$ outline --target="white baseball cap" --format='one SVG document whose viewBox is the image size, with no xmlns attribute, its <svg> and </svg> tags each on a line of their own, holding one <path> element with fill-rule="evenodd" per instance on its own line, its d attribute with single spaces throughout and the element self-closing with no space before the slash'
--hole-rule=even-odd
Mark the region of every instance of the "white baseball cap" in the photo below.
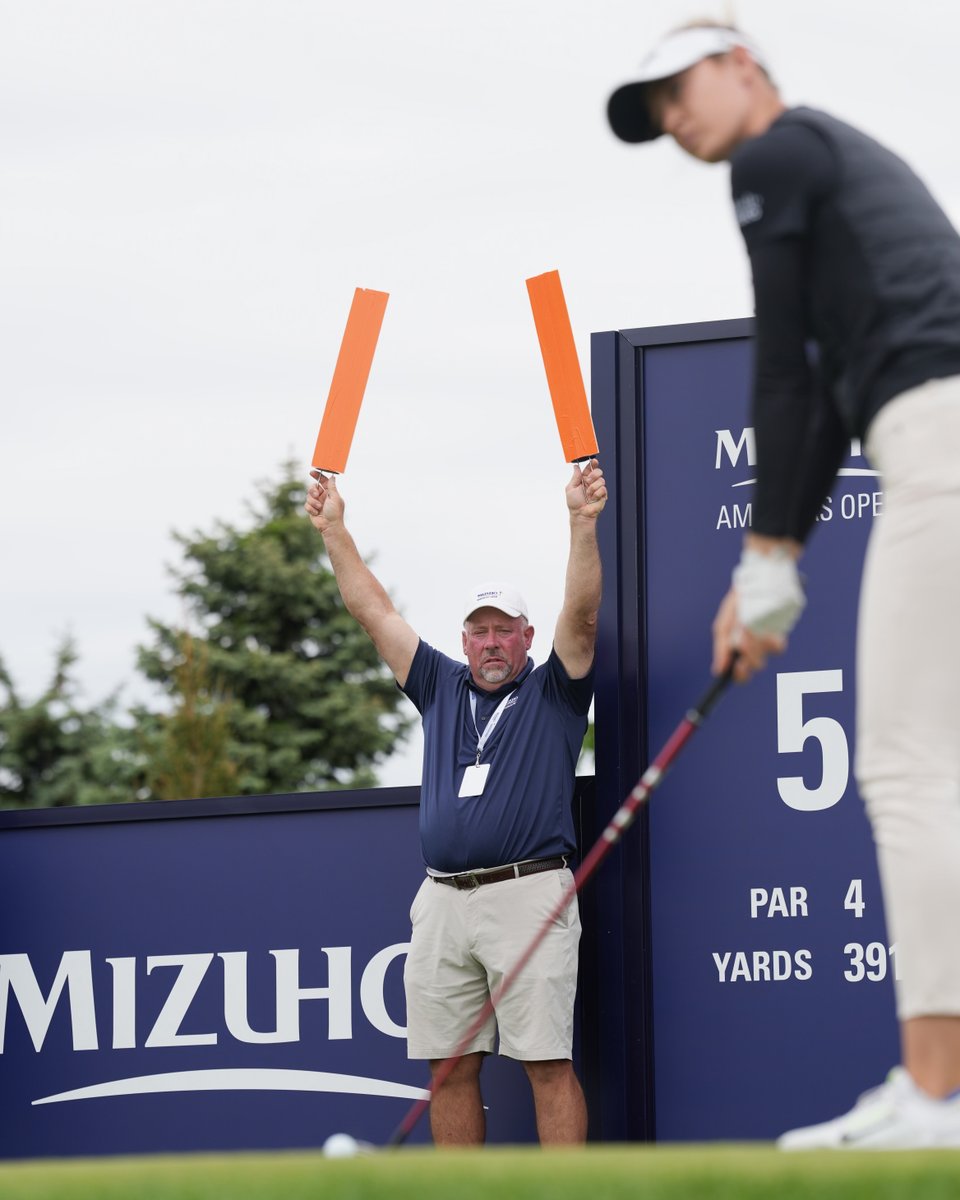
<svg viewBox="0 0 960 1200">
<path fill-rule="evenodd" d="M 768 70 L 765 59 L 753 41 L 736 29 L 723 26 L 696 26 L 679 29 L 667 34 L 647 55 L 642 62 L 636 79 L 617 88 L 610 96 L 607 107 L 608 120 L 613 131 L 620 140 L 632 143 L 648 141 L 660 137 L 663 131 L 653 120 L 647 105 L 646 92 L 648 84 L 669 78 L 711 56 L 723 54 L 738 46 L 744 47 L 761 68 Z"/>
<path fill-rule="evenodd" d="M 463 619 L 465 621 L 477 610 L 487 607 L 492 607 L 513 618 L 521 616 L 528 620 L 528 608 L 526 602 L 518 590 L 509 584 L 497 582 L 486 582 L 478 585 L 470 593 L 465 604 Z"/>
</svg>

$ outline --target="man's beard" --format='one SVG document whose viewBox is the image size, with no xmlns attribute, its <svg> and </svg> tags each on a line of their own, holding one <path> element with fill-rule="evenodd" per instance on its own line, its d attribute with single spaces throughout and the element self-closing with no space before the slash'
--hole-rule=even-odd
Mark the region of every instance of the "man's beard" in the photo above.
<svg viewBox="0 0 960 1200">
<path fill-rule="evenodd" d="M 492 666 L 488 664 L 481 664 L 479 668 L 479 672 L 484 681 L 491 683 L 499 683 L 504 681 L 510 673 L 510 667 L 506 663 L 501 666 Z"/>
</svg>

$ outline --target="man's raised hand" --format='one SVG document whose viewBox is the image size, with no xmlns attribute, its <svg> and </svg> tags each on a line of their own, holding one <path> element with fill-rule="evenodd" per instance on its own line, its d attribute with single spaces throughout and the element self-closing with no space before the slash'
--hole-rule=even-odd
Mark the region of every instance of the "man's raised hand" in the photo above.
<svg viewBox="0 0 960 1200">
<path fill-rule="evenodd" d="M 574 465 L 573 475 L 566 488 L 566 500 L 571 515 L 595 519 L 603 509 L 606 503 L 608 494 L 602 471 L 596 459 L 590 459 L 582 471 L 579 465 Z"/>
<path fill-rule="evenodd" d="M 316 482 L 308 488 L 304 507 L 314 527 L 322 534 L 326 534 L 333 525 L 342 523 L 344 514 L 344 502 L 337 489 L 335 476 L 324 476 L 318 474 L 314 476 Z"/>
</svg>

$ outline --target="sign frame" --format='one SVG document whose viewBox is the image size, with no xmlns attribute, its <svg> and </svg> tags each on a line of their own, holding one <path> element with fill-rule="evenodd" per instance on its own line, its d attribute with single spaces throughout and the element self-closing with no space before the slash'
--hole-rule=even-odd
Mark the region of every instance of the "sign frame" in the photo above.
<svg viewBox="0 0 960 1200">
<path fill-rule="evenodd" d="M 777 792 L 784 773 L 803 793 L 821 770 L 818 737 L 811 733 L 793 756 L 779 747 L 781 678 L 815 673 L 843 675 L 843 695 L 805 701 L 842 708 L 852 769 L 853 630 L 862 551 L 872 512 L 882 511 L 882 491 L 852 494 L 849 488 L 878 487 L 876 480 L 839 480 L 804 558 L 810 604 L 787 652 L 747 687 L 734 688 L 597 880 L 600 910 L 620 917 L 603 925 L 597 950 L 598 991 L 603 1007 L 598 1058 L 604 1083 L 599 1135 L 605 1140 L 761 1139 L 842 1112 L 897 1059 L 892 989 L 893 955 L 861 986 L 843 982 L 864 979 L 853 938 L 877 951 L 885 937 L 875 853 L 850 769 L 841 799 L 829 812 L 795 812 Z M 750 518 L 749 491 L 727 492 L 717 517 L 722 435 L 730 461 L 741 460 L 734 487 L 746 487 L 743 468 L 754 461 L 747 434 L 754 321 L 742 319 L 593 334 L 592 405 L 611 501 L 599 531 L 604 578 L 597 665 L 596 835 L 709 677 L 709 628 Z M 747 884 L 807 883 L 787 874 L 812 859 L 810 912 L 796 921 L 750 920 Z M 837 890 L 845 871 L 869 899 L 865 921 Z M 721 824 L 754 821 L 738 845 Z M 733 951 L 720 980 L 710 950 Z M 766 759 L 751 775 L 740 760 L 754 749 Z M 728 1053 L 733 1041 L 746 1053 L 741 1070 Z M 795 955 L 792 977 L 784 950 L 756 949 L 786 945 Z M 710 858 L 698 821 L 716 838 Z M 858 477 L 877 474 L 853 465 L 840 474 Z M 808 857 L 790 856 L 794 836 Z M 753 981 L 744 964 L 761 964 Z M 761 706 L 763 726 L 749 724 Z M 840 729 L 836 711 L 824 724 Z M 705 763 L 716 773 L 705 782 Z"/>
</svg>

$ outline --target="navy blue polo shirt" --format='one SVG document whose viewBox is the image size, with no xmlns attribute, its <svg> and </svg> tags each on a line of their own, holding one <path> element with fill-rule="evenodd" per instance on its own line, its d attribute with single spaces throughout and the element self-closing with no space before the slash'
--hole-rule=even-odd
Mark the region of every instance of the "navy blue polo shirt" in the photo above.
<svg viewBox="0 0 960 1200">
<path fill-rule="evenodd" d="M 593 674 L 572 681 L 553 649 L 545 664 L 535 667 L 531 659 L 516 680 L 490 693 L 475 687 L 467 664 L 455 661 L 421 640 L 403 690 L 423 717 L 424 755 L 420 810 L 420 833 L 424 861 L 429 868 L 444 873 L 487 868 L 528 859 L 572 854 L 576 846 L 572 809 L 575 769 L 586 728 L 593 687 Z M 482 796 L 458 797 L 465 768 L 475 763 L 478 738 L 503 697 L 513 694 L 482 752 L 481 763 L 491 764 Z M 471 692 L 476 698 L 476 729 L 470 703 Z"/>
</svg>

